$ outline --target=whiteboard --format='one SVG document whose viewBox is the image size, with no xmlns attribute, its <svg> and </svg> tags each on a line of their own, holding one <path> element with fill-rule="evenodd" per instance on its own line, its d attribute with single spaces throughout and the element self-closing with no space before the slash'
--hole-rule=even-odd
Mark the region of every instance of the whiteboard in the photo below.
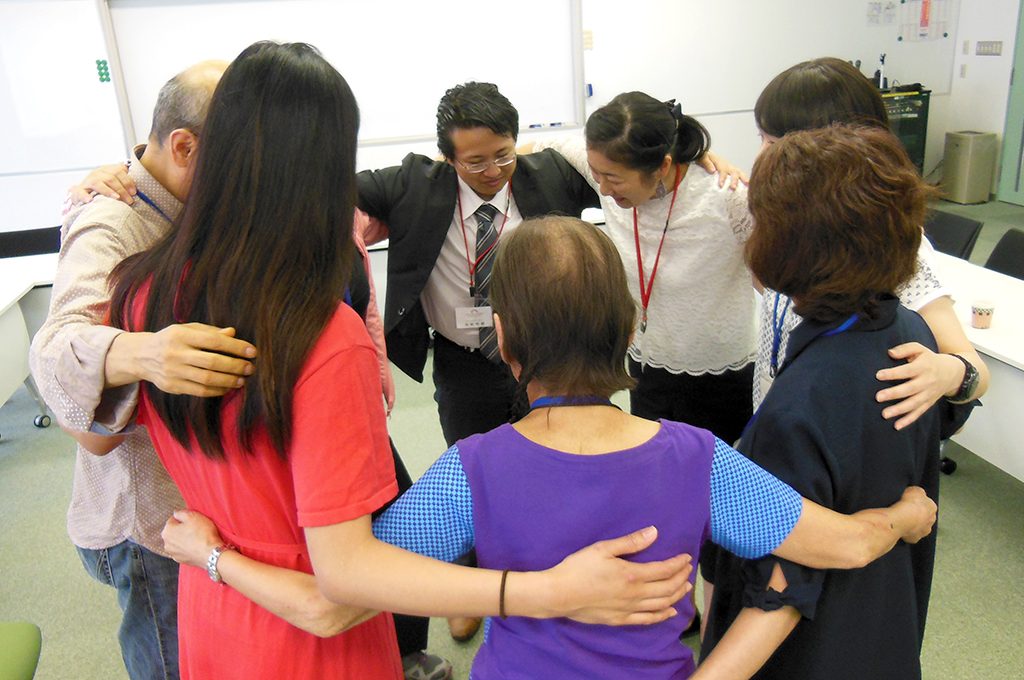
<svg viewBox="0 0 1024 680">
<path fill-rule="evenodd" d="M 886 53 L 886 74 L 891 84 L 920 82 L 937 96 L 950 93 L 959 6 L 956 0 L 928 0 L 932 9 L 931 40 L 919 40 L 900 23 L 920 12 L 923 0 L 886 0 L 880 3 L 861 0 L 630 0 L 627 11 L 618 0 L 582 0 L 583 29 L 592 33 L 593 49 L 585 52 L 586 81 L 594 86 L 594 97 L 586 103 L 589 111 L 605 103 L 621 91 L 640 90 L 661 99 L 678 98 L 684 111 L 693 115 L 725 114 L 752 110 L 760 92 L 776 74 L 801 61 L 826 56 L 862 61 L 861 69 L 868 77 L 874 73 L 880 54 Z M 882 5 L 882 20 L 873 21 L 872 10 Z"/>
<path fill-rule="evenodd" d="M 97 60 L 107 60 L 107 55 L 94 6 L 91 2 L 80 0 L 0 0 L 0 131 L 0 175 L 48 172 L 73 167 L 91 167 L 112 157 L 116 160 L 123 155 L 116 97 L 112 82 L 100 82 Z"/>
<path fill-rule="evenodd" d="M 135 139 L 147 136 L 158 90 L 169 77 L 198 61 L 214 58 L 230 60 L 253 41 L 268 39 L 285 42 L 306 41 L 319 49 L 347 80 L 357 98 L 361 114 L 360 144 L 434 138 L 437 103 L 448 87 L 471 80 L 495 82 L 519 111 L 521 125 L 561 123 L 568 127 L 581 121 L 583 113 L 579 38 L 579 0 L 474 0 L 446 0 L 430 2 L 407 0 L 111 0 L 107 3 L 122 68 Z"/>
<path fill-rule="evenodd" d="M 101 82 L 96 62 L 108 58 L 94 2 L 90 0 L 0 0 L 0 131 L 0 232 L 53 227 L 60 223 L 62 204 L 66 188 L 93 167 L 122 159 L 125 153 L 114 83 Z"/>
</svg>

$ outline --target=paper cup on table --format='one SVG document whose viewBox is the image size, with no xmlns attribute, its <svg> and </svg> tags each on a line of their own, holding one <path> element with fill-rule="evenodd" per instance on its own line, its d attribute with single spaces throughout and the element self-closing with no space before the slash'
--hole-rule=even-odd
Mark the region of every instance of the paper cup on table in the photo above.
<svg viewBox="0 0 1024 680">
<path fill-rule="evenodd" d="M 994 306 L 992 302 L 983 300 L 972 303 L 972 315 L 971 326 L 977 329 L 986 329 L 990 328 L 994 311 Z"/>
</svg>

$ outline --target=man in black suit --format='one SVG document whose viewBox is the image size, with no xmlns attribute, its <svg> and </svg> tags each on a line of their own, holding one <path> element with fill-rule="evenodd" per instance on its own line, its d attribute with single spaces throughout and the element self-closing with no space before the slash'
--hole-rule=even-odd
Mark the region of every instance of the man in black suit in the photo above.
<svg viewBox="0 0 1024 680">
<path fill-rule="evenodd" d="M 390 237 L 385 322 L 388 356 L 394 364 L 415 380 L 422 381 L 429 340 L 429 328 L 433 328 L 435 397 L 446 443 L 508 423 L 514 399 L 515 382 L 492 348 L 481 349 L 480 331 L 473 319 L 491 316 L 487 311 L 473 315 L 469 310 L 486 306 L 486 282 L 479 275 L 488 268 L 491 242 L 516 228 L 523 219 L 553 213 L 578 216 L 584 208 L 599 206 L 598 197 L 583 178 L 556 152 L 546 151 L 517 158 L 515 150 L 519 127 L 518 112 L 493 84 L 472 82 L 449 89 L 439 104 L 437 118 L 438 147 L 446 160 L 438 161 L 416 154 L 407 155 L 400 166 L 358 174 L 359 207 L 380 223 L 366 235 L 368 244 Z M 477 240 L 481 225 L 480 206 L 493 206 L 483 219 L 491 223 L 490 241 L 478 251 Z"/>
<path fill-rule="evenodd" d="M 388 274 L 384 325 L 389 359 L 413 379 L 422 382 L 431 328 L 434 342 L 433 379 L 441 426 L 447 443 L 509 423 L 515 404 L 515 381 L 497 353 L 487 293 L 490 268 L 498 241 L 527 218 L 553 213 L 578 216 L 585 207 L 597 207 L 600 200 L 584 179 L 556 152 L 546 151 L 517 158 L 518 112 L 493 84 L 472 82 L 449 89 L 439 103 L 437 118 L 438 147 L 446 160 L 438 161 L 416 154 L 407 155 L 400 166 L 358 173 L 359 207 L 372 217 L 374 226 L 364 237 L 369 244 L 389 237 Z M 448 619 L 452 637 L 468 641 L 479 627 L 479 619 Z"/>
</svg>

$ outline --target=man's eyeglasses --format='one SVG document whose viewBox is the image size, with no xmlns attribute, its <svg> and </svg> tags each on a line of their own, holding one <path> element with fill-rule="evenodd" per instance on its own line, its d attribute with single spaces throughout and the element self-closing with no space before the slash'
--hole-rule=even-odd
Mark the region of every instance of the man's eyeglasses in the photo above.
<svg viewBox="0 0 1024 680">
<path fill-rule="evenodd" d="M 455 161 L 466 171 L 473 174 L 481 173 L 487 170 L 492 164 L 498 167 L 505 167 L 516 161 L 516 154 L 513 153 L 507 156 L 496 158 L 490 161 L 486 161 L 473 163 L 467 163 L 460 160 Z"/>
</svg>

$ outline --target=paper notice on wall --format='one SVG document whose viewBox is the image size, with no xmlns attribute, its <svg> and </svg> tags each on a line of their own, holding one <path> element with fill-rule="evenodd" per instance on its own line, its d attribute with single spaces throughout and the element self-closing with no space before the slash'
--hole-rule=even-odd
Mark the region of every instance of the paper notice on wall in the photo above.
<svg viewBox="0 0 1024 680">
<path fill-rule="evenodd" d="M 922 41 L 937 40 L 949 37 L 950 26 L 951 6 L 955 0 L 904 0 L 899 7 L 899 41 Z"/>
<path fill-rule="evenodd" d="M 886 26 L 890 26 L 896 23 L 897 10 L 898 6 L 894 0 L 888 0 L 882 2 L 872 1 L 867 3 L 866 19 L 868 27 Z"/>
</svg>

